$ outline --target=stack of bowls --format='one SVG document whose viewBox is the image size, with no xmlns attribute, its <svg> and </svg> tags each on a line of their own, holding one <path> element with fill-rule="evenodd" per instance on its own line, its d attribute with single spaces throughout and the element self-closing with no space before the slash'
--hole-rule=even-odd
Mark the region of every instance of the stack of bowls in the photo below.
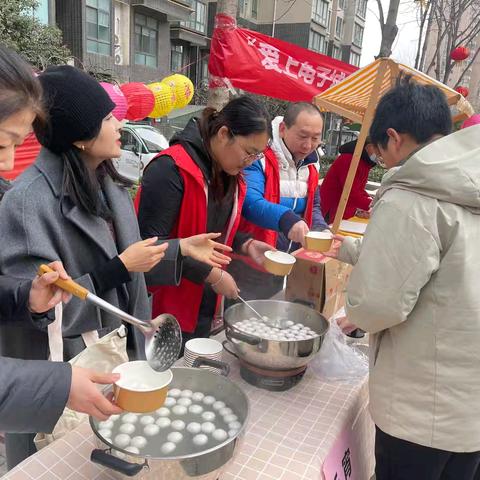
<svg viewBox="0 0 480 480">
<path fill-rule="evenodd" d="M 222 361 L 222 353 L 223 347 L 221 343 L 213 339 L 207 338 L 195 338 L 186 342 L 184 352 L 184 365 L 187 367 L 192 367 L 196 358 L 201 357 L 217 361 Z M 217 368 L 206 366 L 201 367 L 216 373 L 220 372 Z"/>
</svg>

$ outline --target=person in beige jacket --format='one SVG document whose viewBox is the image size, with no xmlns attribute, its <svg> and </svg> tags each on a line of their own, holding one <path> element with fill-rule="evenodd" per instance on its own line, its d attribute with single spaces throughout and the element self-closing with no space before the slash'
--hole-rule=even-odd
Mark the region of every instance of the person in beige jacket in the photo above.
<svg viewBox="0 0 480 480">
<path fill-rule="evenodd" d="M 451 134 L 450 111 L 443 94 L 437 87 L 418 85 L 408 78 L 403 80 L 380 100 L 369 134 L 388 169 L 374 204 L 372 216 L 362 242 L 345 237 L 337 254 L 338 258 L 354 266 L 347 290 L 346 307 L 348 322 L 370 333 L 370 411 L 376 426 L 376 480 L 472 480 L 480 462 L 480 281 L 480 125 Z"/>
</svg>

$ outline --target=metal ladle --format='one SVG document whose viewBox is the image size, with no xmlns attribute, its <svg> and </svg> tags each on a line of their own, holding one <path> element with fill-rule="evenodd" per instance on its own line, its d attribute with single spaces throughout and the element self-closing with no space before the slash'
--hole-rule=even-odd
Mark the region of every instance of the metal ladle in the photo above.
<svg viewBox="0 0 480 480">
<path fill-rule="evenodd" d="M 281 330 L 289 328 L 287 324 L 286 326 L 287 319 L 280 318 L 276 320 L 271 319 L 267 316 L 262 316 L 251 306 L 249 302 L 244 299 L 238 294 L 238 299 L 251 310 L 252 310 L 259 319 L 268 326 L 272 328 L 276 328 Z"/>
<path fill-rule="evenodd" d="M 167 314 L 160 315 L 149 321 L 140 320 L 124 312 L 118 308 L 95 295 L 82 286 L 72 280 L 67 280 L 59 279 L 54 283 L 60 288 L 85 301 L 89 302 L 106 311 L 118 317 L 141 330 L 145 337 L 145 352 L 146 358 L 151 368 L 157 371 L 164 371 L 169 369 L 177 360 L 181 349 L 182 339 L 181 330 L 177 320 L 173 315 Z M 46 265 L 40 265 L 38 272 L 39 275 L 54 271 Z"/>
</svg>

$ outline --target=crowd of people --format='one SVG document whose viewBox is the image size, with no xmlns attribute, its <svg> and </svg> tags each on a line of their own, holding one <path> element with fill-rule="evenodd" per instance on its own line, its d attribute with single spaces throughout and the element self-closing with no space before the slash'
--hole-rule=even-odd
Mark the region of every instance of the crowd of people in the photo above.
<svg viewBox="0 0 480 480">
<path fill-rule="evenodd" d="M 97 80 L 73 66 L 50 67 L 38 75 L 15 53 L 0 46 L 0 170 L 12 170 L 15 149 L 33 129 L 43 148 L 35 161 L 5 192 L 0 203 L 0 376 L 0 430 L 6 431 L 7 457 L 10 468 L 34 452 L 33 433 L 51 431 L 65 407 L 103 419 L 120 412 L 112 398 L 103 396 L 95 385 L 115 383 L 116 375 L 71 366 L 68 361 L 85 349 L 84 333 L 95 331 L 101 337 L 120 327 L 120 320 L 56 288 L 55 280 L 71 278 L 104 300 L 141 319 L 167 312 L 176 315 L 185 341 L 195 337 L 208 337 L 223 297 L 235 301 L 240 293 L 247 299 L 270 298 L 283 288 L 283 278 L 268 274 L 262 267 L 264 253 L 269 250 L 292 252 L 301 247 L 309 230 L 326 230 L 334 220 L 356 142 L 344 145 L 319 188 L 319 147 L 322 140 L 323 115 L 312 103 L 289 103 L 284 115 L 271 120 L 264 107 L 248 96 L 235 97 L 220 111 L 208 109 L 190 122 L 146 168 L 134 204 L 128 191 L 131 184 L 115 170 L 111 159 L 120 156 L 120 123 L 112 113 L 115 105 Z M 480 304 L 475 281 L 480 265 L 480 253 L 475 240 L 480 235 L 480 175 L 478 125 L 453 133 L 449 106 L 441 90 L 403 78 L 379 102 L 343 218 L 356 215 L 371 218 L 363 240 L 339 236 L 329 255 L 354 266 L 346 291 L 347 328 L 360 328 L 370 333 L 370 410 L 376 426 L 376 480 L 432 479 L 474 479 L 480 463 L 480 423 L 475 408 L 480 386 L 477 362 L 480 333 Z M 55 305 L 63 303 L 64 362 L 49 362 L 48 326 L 55 321 Z M 388 169 L 374 202 L 365 192 L 369 170 L 378 163 Z M 143 336 L 129 330 L 130 358 L 144 358 Z M 41 263 L 47 263 L 55 272 L 36 276 Z"/>
</svg>

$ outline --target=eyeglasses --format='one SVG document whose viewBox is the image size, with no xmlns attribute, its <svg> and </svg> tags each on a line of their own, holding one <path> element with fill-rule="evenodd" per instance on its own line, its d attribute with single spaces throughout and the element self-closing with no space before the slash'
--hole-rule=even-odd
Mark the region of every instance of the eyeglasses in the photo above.
<svg viewBox="0 0 480 480">
<path fill-rule="evenodd" d="M 258 153 L 248 154 L 242 159 L 242 163 L 244 166 L 248 166 L 256 161 L 261 160 L 264 156 L 264 152 L 256 152 Z M 269 139 L 266 148 L 267 148 L 271 147 L 272 143 L 272 139 Z M 237 140 L 237 136 L 230 130 L 230 133 L 234 140 Z"/>
</svg>

